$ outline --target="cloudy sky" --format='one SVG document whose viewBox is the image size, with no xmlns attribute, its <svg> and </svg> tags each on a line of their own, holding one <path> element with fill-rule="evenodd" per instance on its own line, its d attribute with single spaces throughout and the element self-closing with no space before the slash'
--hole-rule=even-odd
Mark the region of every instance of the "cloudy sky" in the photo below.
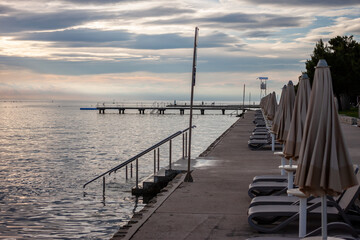
<svg viewBox="0 0 360 240">
<path fill-rule="evenodd" d="M 121 100 L 189 100 L 194 32 L 195 26 L 199 27 L 199 40 L 197 78 L 195 93 L 197 100 L 242 100 L 243 85 L 246 84 L 247 94 L 251 93 L 252 100 L 258 100 L 260 92 L 257 77 L 264 76 L 269 77 L 268 90 L 280 93 L 280 87 L 289 80 L 293 80 L 296 85 L 298 77 L 305 68 L 304 62 L 309 59 L 316 42 L 321 38 L 326 41 L 338 35 L 353 35 L 356 41 L 360 41 L 360 0 L 181 0 L 32 0 L 0 0 L 0 99 L 92 100 L 96 101 Z"/>
</svg>

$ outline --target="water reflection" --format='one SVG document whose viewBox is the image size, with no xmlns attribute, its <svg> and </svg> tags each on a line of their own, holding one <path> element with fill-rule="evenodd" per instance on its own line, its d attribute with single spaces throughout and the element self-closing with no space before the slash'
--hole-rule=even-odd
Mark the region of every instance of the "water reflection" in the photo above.
<svg viewBox="0 0 360 240">
<path fill-rule="evenodd" d="M 179 130 L 186 128 L 188 124 L 188 115 L 166 115 L 110 114 L 100 115 L 92 111 L 79 111 L 80 105 L 65 103 L 18 102 L 14 103 L 1 103 L 0 128 L 0 216 L 0 238 L 53 239 L 110 238 L 120 226 L 126 224 L 133 214 L 144 206 L 143 199 L 131 196 L 130 188 L 135 185 L 134 178 L 125 179 L 125 170 L 120 170 L 115 174 L 106 177 L 105 195 L 102 190 L 102 181 L 95 182 L 83 189 L 82 185 L 97 175 L 115 166 L 162 139 Z M 237 119 L 228 116 L 214 115 L 195 116 L 194 123 L 197 127 L 194 133 L 192 153 L 196 156 L 200 153 L 215 139 Z M 139 179 L 149 175 L 152 170 L 153 155 L 149 155 L 139 159 Z M 173 140 L 173 160 L 182 157 L 181 147 L 183 142 L 181 138 Z M 167 165 L 168 151 L 166 147 L 160 151 L 161 167 Z"/>
</svg>

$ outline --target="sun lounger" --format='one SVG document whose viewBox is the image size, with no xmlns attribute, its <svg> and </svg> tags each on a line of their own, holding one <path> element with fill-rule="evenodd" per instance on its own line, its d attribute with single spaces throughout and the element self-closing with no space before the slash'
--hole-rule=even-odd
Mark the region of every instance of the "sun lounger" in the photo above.
<svg viewBox="0 0 360 240">
<path fill-rule="evenodd" d="M 276 196 L 272 195 L 270 196 L 260 196 L 252 198 L 249 208 L 254 206 L 263 205 L 298 205 L 299 203 L 299 198 L 295 196 L 290 196 L 284 195 Z M 307 198 L 307 203 L 309 204 L 313 204 L 321 201 L 319 200 L 321 199 L 310 196 L 311 197 Z M 339 202 L 346 190 L 339 196 L 332 198 L 337 202 Z"/>
<path fill-rule="evenodd" d="M 299 198 L 295 196 L 282 195 L 278 196 L 270 195 L 272 196 L 260 196 L 252 198 L 248 208 L 261 205 L 295 205 L 299 206 Z M 307 200 L 307 204 L 309 205 L 320 202 L 321 200 L 312 196 L 310 196 Z M 333 198 L 338 202 L 340 198 L 341 197 L 336 197 L 338 198 Z"/>
<path fill-rule="evenodd" d="M 258 182 L 284 182 L 288 180 L 288 176 L 286 175 L 261 175 L 259 176 L 255 176 L 253 179 L 253 183 Z"/>
<path fill-rule="evenodd" d="M 266 128 L 255 128 L 252 133 L 252 135 L 261 134 L 270 134 L 269 130 Z"/>
<path fill-rule="evenodd" d="M 251 150 L 255 150 L 264 149 L 267 147 L 270 147 L 269 150 L 271 150 L 271 142 L 271 138 L 269 139 L 257 139 L 249 140 L 248 142 L 248 146 Z M 280 144 L 275 142 L 275 147 L 276 149 L 280 149 L 283 147 Z"/>
<path fill-rule="evenodd" d="M 252 198 L 259 196 L 280 195 L 287 191 L 287 186 L 287 176 L 279 175 L 264 175 L 262 176 L 258 176 L 254 177 L 253 181 L 249 186 L 248 195 Z M 357 174 L 359 171 L 359 165 L 354 165 L 354 174 Z"/>
<path fill-rule="evenodd" d="M 253 183 L 258 182 L 284 182 L 288 180 L 288 176 L 286 175 L 258 175 L 260 176 L 255 176 L 253 179 Z M 359 172 L 359 168 L 360 166 L 356 164 L 353 165 L 354 169 L 354 173 L 357 174 Z"/>
<path fill-rule="evenodd" d="M 248 221 L 251 227 L 261 232 L 270 233 L 276 232 L 284 228 L 290 223 L 298 220 L 299 216 L 299 206 L 295 205 L 256 205 L 249 208 L 248 213 Z M 328 216 L 335 217 L 342 219 L 343 222 L 339 223 L 331 223 L 328 225 L 329 229 L 336 227 L 343 229 L 345 228 L 354 235 L 356 235 L 356 231 L 351 224 L 352 221 L 360 221 L 360 213 L 353 210 L 355 200 L 359 197 L 360 191 L 360 186 L 358 185 L 345 191 L 343 195 L 337 203 L 335 200 L 328 200 L 328 207 L 327 212 Z M 320 215 L 321 213 L 320 207 L 322 203 L 318 202 L 307 206 L 307 215 Z M 313 231 L 310 235 L 315 233 Z"/>
<path fill-rule="evenodd" d="M 251 134 L 253 135 L 265 135 L 270 137 L 269 132 L 265 131 L 256 131 Z"/>
<path fill-rule="evenodd" d="M 254 182 L 256 183 L 251 183 L 249 186 L 248 194 L 250 198 L 253 198 L 257 196 L 262 196 L 277 195 L 286 194 L 287 186 L 288 183 L 286 182 Z"/>
<path fill-rule="evenodd" d="M 255 134 L 257 135 L 252 135 L 248 138 L 251 140 L 259 139 L 261 140 L 266 139 L 266 140 L 270 138 L 270 135 L 266 134 Z"/>
</svg>

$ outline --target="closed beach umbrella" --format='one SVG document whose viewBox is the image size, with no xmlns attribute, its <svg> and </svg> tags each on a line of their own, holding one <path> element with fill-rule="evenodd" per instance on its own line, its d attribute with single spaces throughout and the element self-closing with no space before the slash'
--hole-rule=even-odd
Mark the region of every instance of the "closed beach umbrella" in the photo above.
<svg viewBox="0 0 360 240">
<path fill-rule="evenodd" d="M 287 142 L 286 141 L 287 137 L 290 126 L 293 109 L 295 100 L 295 92 L 294 87 L 292 81 L 289 81 L 288 85 L 287 83 L 287 88 L 284 100 L 283 110 L 281 115 L 280 116 L 279 125 L 278 129 L 276 133 L 276 140 L 281 143 Z"/>
<path fill-rule="evenodd" d="M 266 97 L 263 97 L 260 102 L 260 108 L 264 110 L 265 103 Z"/>
<path fill-rule="evenodd" d="M 284 105 L 284 101 L 286 93 L 286 85 L 284 85 L 282 89 L 281 97 L 279 103 L 278 108 L 277 106 L 277 111 L 276 111 L 272 126 L 271 131 L 276 134 L 278 130 L 279 127 L 280 117 L 282 114 L 283 109 Z"/>
<path fill-rule="evenodd" d="M 344 190 L 358 183 L 355 177 L 353 167 L 344 139 L 334 101 L 331 76 L 330 70 L 325 60 L 321 59 L 317 65 L 315 72 L 313 85 L 310 97 L 309 105 L 303 133 L 303 137 L 298 160 L 298 170 L 295 178 L 295 182 L 299 187 L 300 191 L 304 192 L 308 196 L 310 195 L 322 197 L 322 220 L 323 238 L 326 238 L 326 226 L 326 195 L 337 196 Z"/>
<path fill-rule="evenodd" d="M 264 110 L 265 116 L 267 116 L 269 111 L 270 101 L 272 93 L 271 93 L 266 96 L 266 97 L 265 112 Z"/>
<path fill-rule="evenodd" d="M 274 92 L 270 94 L 269 101 L 267 108 L 268 108 L 267 114 L 267 118 L 272 121 L 274 119 L 277 108 L 276 95 L 276 93 Z"/>
<path fill-rule="evenodd" d="M 310 93 L 311 91 L 309 79 L 307 74 L 303 73 L 301 77 L 299 82 L 297 94 L 295 100 L 291 123 L 290 122 L 290 127 L 285 146 L 283 151 L 286 158 L 288 159 L 292 158 L 293 160 L 297 160 L 299 156 L 299 153 L 302 140 L 304 126 L 308 107 L 308 103 L 310 98 Z"/>
<path fill-rule="evenodd" d="M 270 94 L 267 95 L 262 98 L 262 103 L 261 108 L 262 108 L 265 115 L 266 117 L 267 113 L 267 110 L 268 100 L 270 96 Z"/>
</svg>

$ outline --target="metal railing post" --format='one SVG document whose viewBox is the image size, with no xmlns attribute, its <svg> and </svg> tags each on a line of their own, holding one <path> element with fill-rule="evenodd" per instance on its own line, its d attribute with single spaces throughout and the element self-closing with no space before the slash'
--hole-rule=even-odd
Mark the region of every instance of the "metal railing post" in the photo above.
<svg viewBox="0 0 360 240">
<path fill-rule="evenodd" d="M 133 165 L 131 162 L 130 169 L 130 176 L 132 179 L 133 175 Z"/>
<path fill-rule="evenodd" d="M 187 132 L 185 132 L 185 157 L 187 157 Z"/>
<path fill-rule="evenodd" d="M 156 149 L 154 149 L 154 175 L 156 172 Z"/>
<path fill-rule="evenodd" d="M 169 170 L 173 169 L 172 168 L 172 140 L 170 140 L 169 143 Z"/>
<path fill-rule="evenodd" d="M 184 140 L 185 142 L 184 136 L 184 132 L 182 135 L 182 156 L 183 160 L 185 157 L 185 153 L 184 155 L 185 149 L 184 148 L 185 144 Z"/>
<path fill-rule="evenodd" d="M 138 159 L 142 156 L 154 150 L 154 174 L 158 171 L 160 170 L 160 146 L 164 145 L 165 143 L 169 142 L 169 169 L 172 169 L 172 139 L 176 138 L 177 136 L 182 135 L 183 143 L 182 152 L 184 159 L 187 154 L 188 146 L 188 136 L 187 131 L 190 129 L 188 128 L 181 131 L 175 133 L 155 144 L 151 147 L 134 156 L 126 161 L 101 174 L 89 181 L 84 184 L 83 187 L 84 188 L 89 184 L 93 182 L 98 179 L 103 178 L 103 193 L 105 193 L 105 175 L 113 173 L 115 174 L 117 171 L 125 167 L 125 176 L 126 180 L 133 177 L 133 162 L 136 161 L 136 176 L 137 186 L 139 183 L 139 178 Z M 130 178 L 129 175 L 129 165 L 130 163 Z M 156 164 L 156 157 L 157 159 L 157 167 Z M 157 154 L 155 153 L 157 148 Z M 192 126 L 192 128 L 194 127 L 196 126 Z"/>
<path fill-rule="evenodd" d="M 105 176 L 103 176 L 103 196 L 105 196 Z"/>
<path fill-rule="evenodd" d="M 160 150 L 158 147 L 157 152 L 157 169 L 159 172 L 160 164 Z"/>
<path fill-rule="evenodd" d="M 138 189 L 138 159 L 136 159 L 136 189 Z"/>
<path fill-rule="evenodd" d="M 126 164 L 126 170 L 125 168 L 126 172 L 126 180 L 128 180 L 128 166 Z"/>
</svg>

